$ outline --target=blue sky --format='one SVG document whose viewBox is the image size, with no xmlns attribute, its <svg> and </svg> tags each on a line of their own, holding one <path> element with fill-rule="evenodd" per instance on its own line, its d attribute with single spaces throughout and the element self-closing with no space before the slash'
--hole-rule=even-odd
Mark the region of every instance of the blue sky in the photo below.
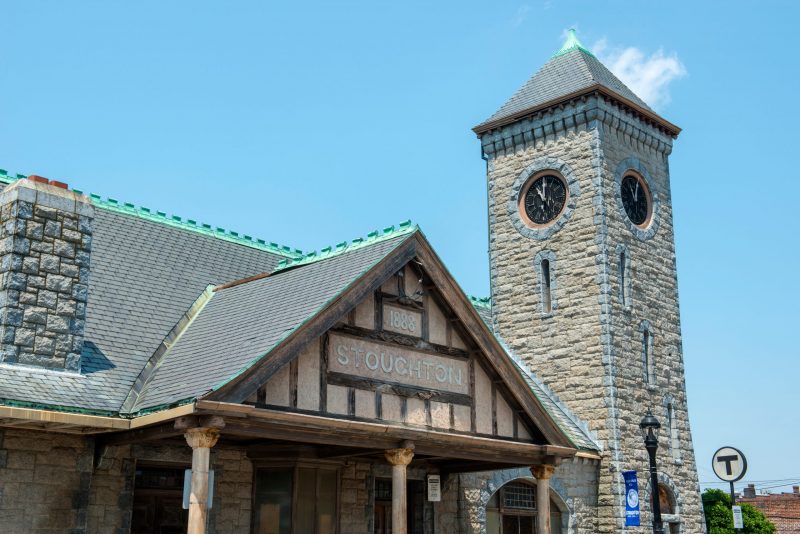
<svg viewBox="0 0 800 534">
<path fill-rule="evenodd" d="M 670 156 L 688 392 L 700 481 L 713 481 L 709 457 L 719 445 L 736 445 L 750 457 L 747 479 L 767 488 L 776 479 L 800 480 L 799 431 L 800 351 L 794 331 L 800 319 L 798 269 L 800 179 L 797 168 L 799 60 L 794 39 L 800 8 L 794 2 L 471 2 L 230 2 L 190 1 L 0 2 L 0 168 L 67 181 L 72 186 L 312 251 L 409 218 L 419 223 L 466 292 L 484 296 L 488 291 L 484 164 L 471 127 L 485 119 L 560 47 L 565 28 L 577 27 L 580 39 L 629 80 L 669 120 L 684 128 Z"/>
</svg>

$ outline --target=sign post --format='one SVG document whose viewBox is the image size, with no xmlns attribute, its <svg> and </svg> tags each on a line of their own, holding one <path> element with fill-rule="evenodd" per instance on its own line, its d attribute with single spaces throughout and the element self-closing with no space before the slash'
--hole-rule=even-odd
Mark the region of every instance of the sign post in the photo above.
<svg viewBox="0 0 800 534">
<path fill-rule="evenodd" d="M 736 501 L 734 486 L 734 482 L 740 480 L 745 475 L 747 468 L 747 462 L 743 453 L 734 447 L 723 447 L 714 453 L 712 461 L 712 468 L 717 477 L 724 481 L 729 482 L 735 530 L 743 527 L 741 507 L 735 505 Z"/>
</svg>

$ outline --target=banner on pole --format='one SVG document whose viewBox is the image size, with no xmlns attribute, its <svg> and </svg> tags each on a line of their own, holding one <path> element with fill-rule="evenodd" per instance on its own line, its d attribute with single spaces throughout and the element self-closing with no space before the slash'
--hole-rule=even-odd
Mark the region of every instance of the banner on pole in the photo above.
<svg viewBox="0 0 800 534">
<path fill-rule="evenodd" d="M 636 471 L 622 471 L 625 483 L 626 526 L 640 526 L 639 493 Z"/>
</svg>

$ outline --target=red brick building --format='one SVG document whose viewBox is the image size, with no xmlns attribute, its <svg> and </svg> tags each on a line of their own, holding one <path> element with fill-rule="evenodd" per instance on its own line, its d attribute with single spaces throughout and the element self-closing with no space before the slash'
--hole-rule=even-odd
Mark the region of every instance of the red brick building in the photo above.
<svg viewBox="0 0 800 534">
<path fill-rule="evenodd" d="M 755 487 L 751 484 L 745 489 L 743 498 L 739 499 L 739 502 L 751 504 L 763 512 L 768 519 L 776 525 L 778 534 L 789 533 L 800 533 L 800 486 L 793 486 L 793 493 L 785 493 L 770 495 L 755 495 Z"/>
</svg>

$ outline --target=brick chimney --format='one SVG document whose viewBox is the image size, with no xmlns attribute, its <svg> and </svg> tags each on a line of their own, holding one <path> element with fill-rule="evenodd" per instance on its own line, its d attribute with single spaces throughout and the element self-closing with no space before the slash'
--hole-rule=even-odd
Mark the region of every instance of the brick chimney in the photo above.
<svg viewBox="0 0 800 534">
<path fill-rule="evenodd" d="M 746 498 L 754 498 L 756 497 L 756 493 L 754 484 L 749 484 L 744 488 L 743 493 L 743 497 Z"/>
<path fill-rule="evenodd" d="M 84 341 L 84 330 L 94 209 L 88 197 L 68 190 L 66 184 L 35 176 L 16 181 L 0 192 L 0 362 L 74 372 L 80 372 L 80 357 Z"/>
</svg>

